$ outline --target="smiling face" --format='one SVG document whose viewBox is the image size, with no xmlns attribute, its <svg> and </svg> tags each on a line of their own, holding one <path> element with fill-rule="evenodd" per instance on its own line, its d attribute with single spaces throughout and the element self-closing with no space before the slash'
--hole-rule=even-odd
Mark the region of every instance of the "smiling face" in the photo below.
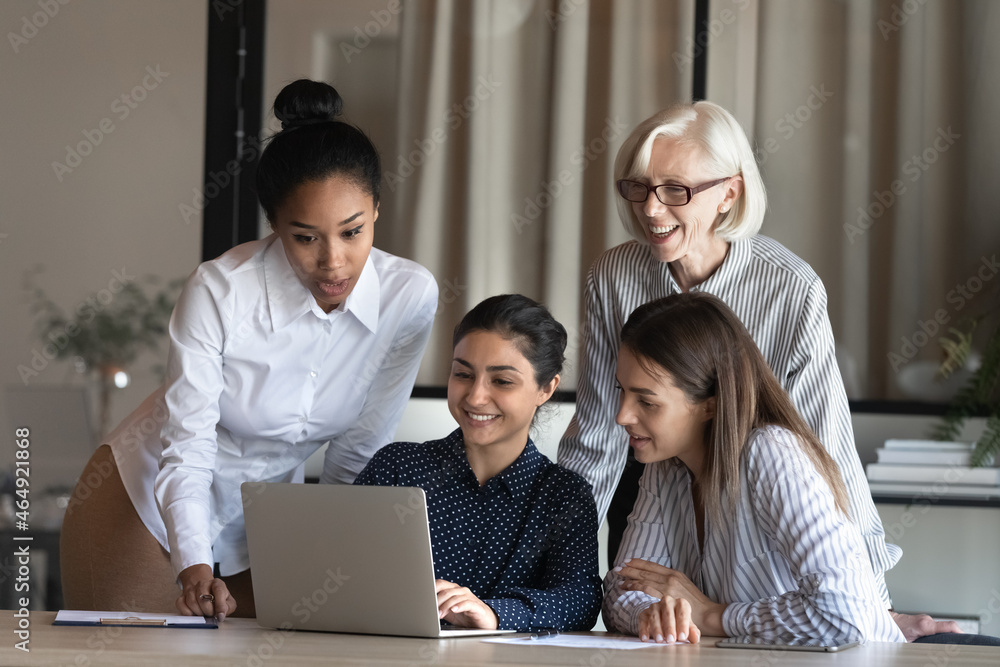
<svg viewBox="0 0 1000 667">
<path fill-rule="evenodd" d="M 539 387 L 531 364 L 512 342 L 494 332 L 478 330 L 468 333 L 455 346 L 448 388 L 448 403 L 450 412 L 461 427 L 467 450 L 471 448 L 500 448 L 517 456 L 526 444 L 532 419 L 537 408 L 547 401 L 560 381 L 557 375 L 546 387 Z"/>
<path fill-rule="evenodd" d="M 341 305 L 354 288 L 372 248 L 374 223 L 378 216 L 371 194 L 366 192 L 353 181 L 342 176 L 333 176 L 320 181 L 308 181 L 299 186 L 276 212 L 273 228 L 280 237 L 288 260 L 296 275 L 326 313 Z"/>
<path fill-rule="evenodd" d="M 698 261 L 703 257 L 713 257 L 719 254 L 724 258 L 727 245 L 725 241 L 715 236 L 713 230 L 722 213 L 731 208 L 743 187 L 739 176 L 692 195 L 691 201 L 682 206 L 668 206 L 659 201 L 653 192 L 649 192 L 645 201 L 632 203 L 633 212 L 643 229 L 654 256 L 661 262 L 673 262 L 687 258 Z M 654 141 L 648 168 L 643 176 L 636 179 L 650 186 L 669 184 L 683 185 L 692 188 L 716 180 L 718 176 L 708 172 L 701 148 L 691 142 L 681 142 L 676 139 L 660 137 Z"/>
<path fill-rule="evenodd" d="M 636 460 L 647 463 L 678 457 L 698 478 L 705 453 L 709 422 L 714 417 L 715 403 L 714 397 L 700 403 L 692 403 L 684 392 L 675 385 L 668 373 L 653 375 L 644 369 L 632 351 L 623 346 L 619 351 L 616 377 L 621 389 L 620 407 L 616 419 L 618 424 L 624 426 L 629 436 L 629 445 L 633 448 Z"/>
</svg>

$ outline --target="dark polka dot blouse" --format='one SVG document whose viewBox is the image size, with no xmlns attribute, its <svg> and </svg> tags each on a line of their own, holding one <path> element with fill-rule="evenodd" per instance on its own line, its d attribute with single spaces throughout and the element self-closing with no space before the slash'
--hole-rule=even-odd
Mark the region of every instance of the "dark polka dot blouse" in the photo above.
<svg viewBox="0 0 1000 667">
<path fill-rule="evenodd" d="M 596 506 L 589 486 L 582 477 L 555 464 L 537 450 L 530 438 L 520 456 L 506 469 L 481 487 L 469 465 L 460 428 L 444 439 L 420 443 L 395 443 L 380 449 L 358 477 L 354 484 L 421 487 L 426 493 L 436 577 L 467 587 L 498 614 L 499 628 L 526 631 L 544 628 L 564 630 L 590 630 L 596 622 L 602 598 L 601 580 L 598 574 L 598 548 Z"/>
</svg>

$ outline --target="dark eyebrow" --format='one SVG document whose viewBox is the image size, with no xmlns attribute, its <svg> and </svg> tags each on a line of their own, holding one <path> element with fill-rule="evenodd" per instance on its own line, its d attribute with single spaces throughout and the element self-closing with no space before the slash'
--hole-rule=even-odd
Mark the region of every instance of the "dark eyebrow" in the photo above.
<svg viewBox="0 0 1000 667">
<path fill-rule="evenodd" d="M 656 396 L 656 393 L 652 390 L 644 388 L 636 387 L 629 387 L 628 391 L 639 394 L 649 396 Z M 615 375 L 615 381 L 621 386 L 620 380 Z"/>
<path fill-rule="evenodd" d="M 363 215 L 364 211 L 359 211 L 348 218 L 338 223 L 339 226 L 346 225 L 354 221 L 359 217 Z M 317 229 L 317 227 L 296 221 L 293 221 L 288 224 L 294 227 L 311 230 Z"/>
<path fill-rule="evenodd" d="M 495 366 L 489 366 L 485 369 L 489 372 L 512 371 L 521 374 L 521 371 L 515 367 L 507 365 L 497 365 Z M 460 358 L 456 357 L 452 360 L 471 369 L 473 368 L 470 363 Z"/>
</svg>

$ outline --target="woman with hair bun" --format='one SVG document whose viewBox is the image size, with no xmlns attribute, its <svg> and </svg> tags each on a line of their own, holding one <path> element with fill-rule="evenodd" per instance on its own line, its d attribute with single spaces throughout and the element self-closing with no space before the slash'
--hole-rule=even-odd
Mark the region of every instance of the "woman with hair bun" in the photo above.
<svg viewBox="0 0 1000 667">
<path fill-rule="evenodd" d="M 321 482 L 351 483 L 377 449 L 390 441 L 409 396 L 434 319 L 438 291 L 432 275 L 421 266 L 371 247 L 378 214 L 381 174 L 378 152 L 363 132 L 339 119 L 343 102 L 334 87 L 303 79 L 285 87 L 275 99 L 274 112 L 283 125 L 263 150 L 257 171 L 258 198 L 274 233 L 263 239 L 243 244 L 198 267 L 186 283 L 169 324 L 170 346 L 166 382 L 111 433 L 84 470 L 68 508 L 62 532 L 62 573 L 67 608 L 166 612 L 175 607 L 185 615 L 255 615 L 240 491 L 242 481 L 293 481 L 302 462 L 329 441 Z"/>
<path fill-rule="evenodd" d="M 455 329 L 447 406 L 460 427 L 444 439 L 421 443 L 394 443 L 379 451 L 357 479 L 356 484 L 419 487 L 426 493 L 440 619 L 450 624 L 475 628 L 529 631 L 540 629 L 589 630 L 595 624 L 600 607 L 596 507 L 589 487 L 580 476 L 554 464 L 537 449 L 528 435 L 538 409 L 551 397 L 559 383 L 567 340 L 566 332 L 545 307 L 522 295 L 501 295 L 486 299 L 470 311 Z"/>
</svg>

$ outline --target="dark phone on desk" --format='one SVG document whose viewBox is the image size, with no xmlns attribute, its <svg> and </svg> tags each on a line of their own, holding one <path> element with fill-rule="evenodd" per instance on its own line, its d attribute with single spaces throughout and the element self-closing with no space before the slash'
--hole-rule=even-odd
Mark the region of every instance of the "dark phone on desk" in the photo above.
<svg viewBox="0 0 1000 667">
<path fill-rule="evenodd" d="M 765 650 L 780 650 L 826 652 L 836 652 L 845 650 L 858 646 L 858 642 L 845 642 L 839 643 L 835 641 L 808 639 L 776 640 L 766 640 L 755 637 L 732 637 L 717 641 L 716 646 L 720 648 L 739 648 Z"/>
</svg>

